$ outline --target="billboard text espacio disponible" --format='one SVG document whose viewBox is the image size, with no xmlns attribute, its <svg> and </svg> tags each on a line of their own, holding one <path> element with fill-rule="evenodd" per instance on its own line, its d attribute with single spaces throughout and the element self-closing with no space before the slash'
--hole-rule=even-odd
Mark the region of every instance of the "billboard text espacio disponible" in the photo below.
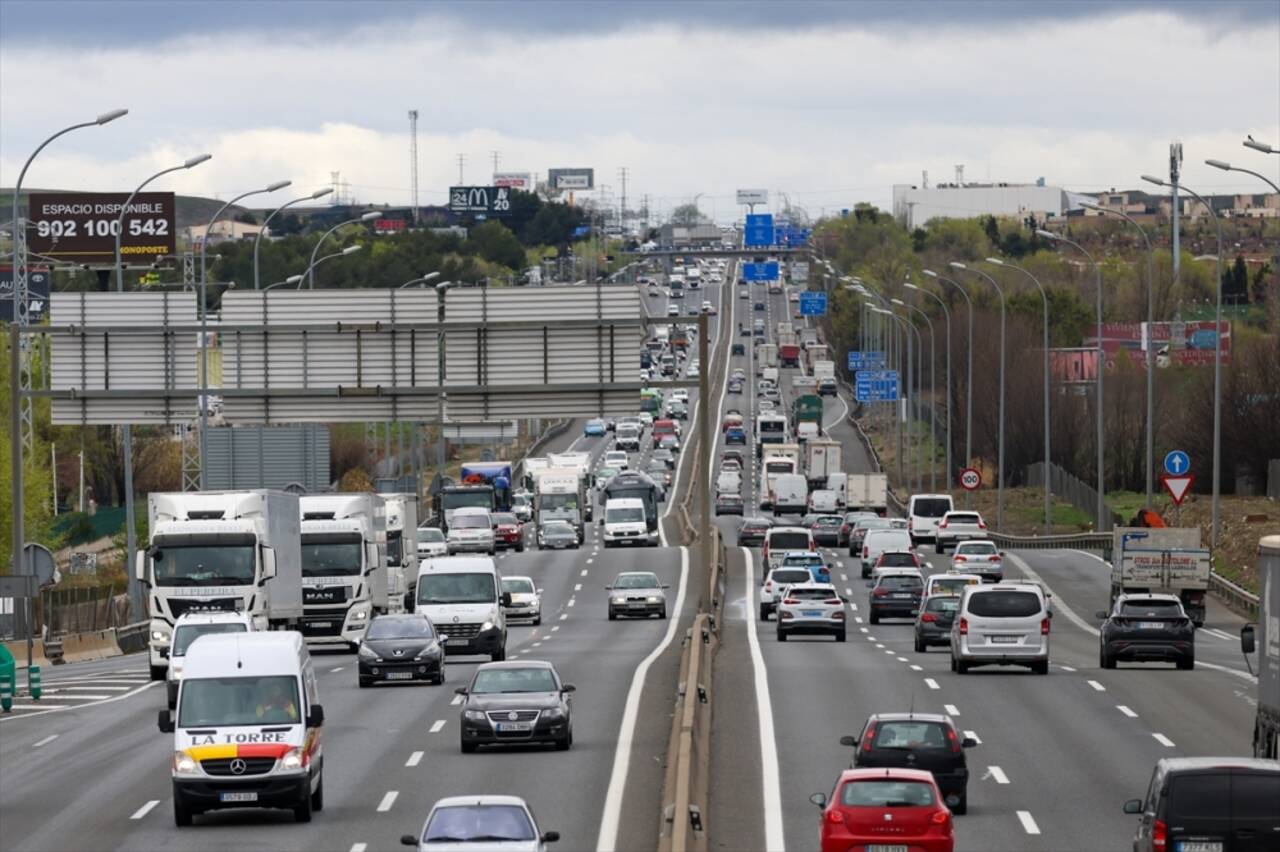
<svg viewBox="0 0 1280 852">
<path fill-rule="evenodd" d="M 128 193 L 33 193 L 28 196 L 30 226 L 27 239 L 30 252 L 79 264 L 106 266 L 114 264 L 117 221 Z M 121 229 L 121 257 L 125 264 L 154 263 L 158 257 L 176 255 L 175 198 L 173 192 L 138 193 L 130 204 Z"/>
</svg>

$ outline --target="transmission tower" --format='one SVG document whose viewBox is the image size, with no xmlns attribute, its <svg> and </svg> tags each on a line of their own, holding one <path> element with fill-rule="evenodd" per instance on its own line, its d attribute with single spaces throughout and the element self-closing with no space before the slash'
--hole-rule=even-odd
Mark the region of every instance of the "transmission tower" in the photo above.
<svg viewBox="0 0 1280 852">
<path fill-rule="evenodd" d="M 200 481 L 201 471 L 199 419 L 195 418 L 190 422 L 180 427 L 182 431 L 181 443 L 182 491 L 189 492 L 200 490 Z M 182 255 L 183 285 L 184 290 L 190 288 L 193 292 L 197 291 L 194 252 L 186 251 Z"/>
<path fill-rule="evenodd" d="M 494 174 L 498 173 L 501 157 L 501 152 L 494 149 L 491 154 L 492 165 Z"/>
<path fill-rule="evenodd" d="M 411 189 L 412 219 L 415 226 L 419 224 L 419 187 L 418 164 L 417 125 L 419 112 L 415 109 L 408 112 L 410 127 L 410 167 Z"/>
</svg>

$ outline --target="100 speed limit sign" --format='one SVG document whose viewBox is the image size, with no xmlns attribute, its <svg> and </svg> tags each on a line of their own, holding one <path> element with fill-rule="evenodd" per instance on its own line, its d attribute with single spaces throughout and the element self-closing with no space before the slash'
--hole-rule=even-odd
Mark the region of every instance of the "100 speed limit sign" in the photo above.
<svg viewBox="0 0 1280 852">
<path fill-rule="evenodd" d="M 972 491 L 976 490 L 982 485 L 982 477 L 979 470 L 972 468 L 964 468 L 960 473 L 960 484 L 965 490 Z"/>
</svg>

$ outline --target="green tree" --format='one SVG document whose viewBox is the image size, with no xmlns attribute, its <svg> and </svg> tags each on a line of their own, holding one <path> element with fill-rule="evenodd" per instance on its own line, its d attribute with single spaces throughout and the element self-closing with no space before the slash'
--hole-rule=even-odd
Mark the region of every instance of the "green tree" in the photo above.
<svg viewBox="0 0 1280 852">
<path fill-rule="evenodd" d="M 503 223 L 496 221 L 488 221 L 471 230 L 467 243 L 474 253 L 486 260 L 514 270 L 522 269 L 525 262 L 525 251 L 513 233 Z"/>
<path fill-rule="evenodd" d="M 683 204 L 675 208 L 672 212 L 670 219 L 671 223 L 675 225 L 686 226 L 692 226 L 704 221 L 704 217 L 695 204 Z"/>
</svg>

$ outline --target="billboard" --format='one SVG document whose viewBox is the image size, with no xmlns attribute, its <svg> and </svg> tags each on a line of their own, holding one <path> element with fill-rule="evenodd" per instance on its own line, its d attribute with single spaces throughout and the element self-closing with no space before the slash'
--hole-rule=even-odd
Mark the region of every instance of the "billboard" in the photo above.
<svg viewBox="0 0 1280 852">
<path fill-rule="evenodd" d="M 1097 349 L 1061 348 L 1050 350 L 1050 361 L 1051 373 L 1055 382 L 1063 384 L 1088 384 L 1095 383 L 1097 379 Z"/>
<path fill-rule="evenodd" d="M 28 195 L 30 228 L 27 246 L 30 252 L 84 265 L 114 266 L 117 222 L 123 204 L 129 198 L 127 193 L 76 193 L 32 193 Z M 172 192 L 149 192 L 136 195 L 124 217 L 121 238 L 121 256 L 125 263 L 151 264 L 161 257 L 176 255 L 175 198 Z"/>
<path fill-rule="evenodd" d="M 765 189 L 739 189 L 736 193 L 736 200 L 739 205 L 768 204 L 768 191 Z"/>
<path fill-rule="evenodd" d="M 561 190 L 588 190 L 594 188 L 594 168 L 554 168 L 548 170 L 548 184 L 551 188 Z"/>
<path fill-rule="evenodd" d="M 406 230 L 408 225 L 407 220 L 403 219 L 383 218 L 374 220 L 373 224 L 375 233 L 380 234 L 398 233 Z"/>
<path fill-rule="evenodd" d="M 1153 323 L 1149 330 L 1146 323 L 1108 322 L 1102 326 L 1102 348 L 1106 353 L 1109 368 L 1114 368 L 1117 355 L 1122 350 L 1128 350 L 1135 365 L 1144 366 L 1147 346 L 1154 346 L 1156 367 L 1161 368 L 1173 365 L 1202 366 L 1213 365 L 1217 340 L 1214 320 L 1200 321 L 1181 321 Z M 1229 363 L 1231 359 L 1231 328 L 1229 320 L 1222 323 L 1222 362 Z M 1086 347 L 1097 345 L 1097 336 L 1090 336 L 1083 341 Z"/>
<path fill-rule="evenodd" d="M 48 303 L 51 283 L 51 275 L 47 269 L 28 267 L 28 323 L 35 324 L 40 322 L 44 317 Z M 2 266 L 0 270 L 0 322 L 14 322 L 13 270 L 12 266 Z"/>
<path fill-rule="evenodd" d="M 493 186 L 506 188 L 528 192 L 533 192 L 535 188 L 532 174 L 525 172 L 495 172 L 493 176 Z"/>
<path fill-rule="evenodd" d="M 503 216 L 510 214 L 511 190 L 505 187 L 477 186 L 456 186 L 450 188 L 449 208 L 453 213 L 490 216 Z"/>
</svg>

